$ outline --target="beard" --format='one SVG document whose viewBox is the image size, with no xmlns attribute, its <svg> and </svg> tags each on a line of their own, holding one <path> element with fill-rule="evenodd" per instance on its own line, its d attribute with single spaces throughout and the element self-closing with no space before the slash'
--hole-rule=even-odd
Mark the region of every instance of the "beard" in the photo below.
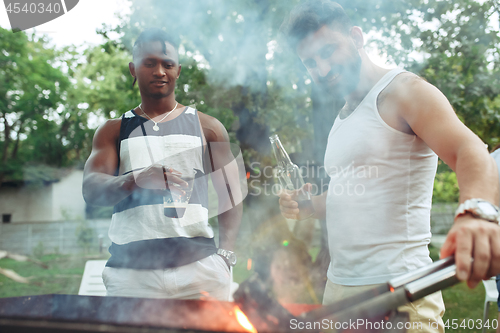
<svg viewBox="0 0 500 333">
<path fill-rule="evenodd" d="M 359 83 L 360 79 L 360 74 L 362 61 L 360 56 L 357 50 L 353 44 L 353 50 L 351 59 L 348 63 L 334 67 L 330 71 L 324 78 L 320 79 L 320 84 L 323 90 L 328 92 L 340 98 L 344 98 L 348 95 L 355 90 Z M 328 79 L 335 75 L 337 72 L 341 79 L 338 83 L 331 85 L 329 84 Z"/>
</svg>

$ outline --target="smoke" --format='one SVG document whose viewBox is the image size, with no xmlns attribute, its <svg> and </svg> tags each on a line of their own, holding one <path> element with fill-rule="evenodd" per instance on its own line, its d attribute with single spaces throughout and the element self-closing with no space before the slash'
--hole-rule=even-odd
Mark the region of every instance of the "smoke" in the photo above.
<svg viewBox="0 0 500 333">
<path fill-rule="evenodd" d="M 159 27 L 181 39 L 181 55 L 194 58 L 206 68 L 207 84 L 230 92 L 230 94 L 218 91 L 220 98 L 231 98 L 235 100 L 231 108 L 239 120 L 235 131 L 244 155 L 248 158 L 248 148 L 254 148 L 262 157 L 270 152 L 269 134 L 273 132 L 291 130 L 283 137 L 297 143 L 303 139 L 310 128 L 307 118 L 311 108 L 311 100 L 307 95 L 312 83 L 296 54 L 286 46 L 279 33 L 279 29 L 288 12 L 299 1 L 232 1 L 222 0 L 200 1 L 193 0 L 179 1 L 146 1 L 132 1 L 130 20 L 122 40 L 125 45 L 132 45 L 136 37 L 146 28 Z M 300 223 L 286 222 L 279 212 L 278 198 L 274 195 L 258 195 L 252 191 L 245 199 L 245 206 L 238 243 L 239 260 L 254 259 L 252 269 L 269 276 L 270 267 L 280 267 L 279 271 L 285 275 L 296 276 L 288 267 L 278 265 L 284 254 L 291 263 L 299 253 L 308 261 L 312 261 L 305 248 L 293 246 L 304 241 L 296 239 L 291 229 L 307 229 L 300 237 L 312 238 L 312 233 L 318 232 L 319 228 L 309 222 L 306 228 Z M 305 291 L 308 300 L 315 299 L 310 291 Z M 297 281 L 287 281 L 283 286 L 294 284 L 297 289 Z M 221 102 L 204 100 L 207 105 Z M 299 289 L 306 286 L 305 279 Z M 208 214 L 213 217 L 212 208 Z M 185 70 L 180 76 L 188 74 Z M 306 278 L 302 274 L 299 280 Z"/>
<path fill-rule="evenodd" d="M 294 2 L 275 1 L 232 2 L 224 0 L 200 1 L 189 0 L 180 2 L 176 1 L 134 1 L 130 18 L 130 31 L 129 44 L 137 33 L 148 27 L 160 27 L 172 34 L 180 36 L 186 51 L 199 52 L 210 66 L 209 77 L 210 81 L 227 87 L 236 86 L 244 86 L 249 87 L 254 91 L 262 92 L 266 90 L 267 81 L 274 81 L 291 86 L 296 66 L 290 66 L 290 59 L 284 62 L 284 56 L 276 57 L 276 53 L 282 52 L 278 30 L 287 12 L 292 6 Z"/>
</svg>

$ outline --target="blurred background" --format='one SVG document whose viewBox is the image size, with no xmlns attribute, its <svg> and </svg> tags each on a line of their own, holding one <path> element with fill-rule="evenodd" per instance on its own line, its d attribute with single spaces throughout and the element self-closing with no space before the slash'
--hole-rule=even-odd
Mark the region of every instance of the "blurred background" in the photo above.
<svg viewBox="0 0 500 333">
<path fill-rule="evenodd" d="M 105 5 L 98 1 L 84 0 L 63 17 L 36 28 L 12 33 L 4 12 L 0 18 L 0 111 L 0 250 L 26 255 L 50 267 L 5 258 L 0 260 L 0 267 L 29 278 L 26 284 L 0 274 L 0 297 L 50 293 L 77 293 L 85 261 L 94 258 L 107 259 L 107 234 L 112 208 L 87 206 L 81 195 L 82 168 L 90 152 L 93 133 L 106 119 L 118 117 L 140 103 L 140 96 L 128 69 L 133 42 L 146 27 L 160 27 L 181 39 L 180 53 L 182 72 L 177 84 L 176 96 L 178 101 L 218 118 L 228 130 L 231 141 L 242 149 L 250 193 L 246 199 L 238 249 L 239 261 L 233 278 L 240 283 L 256 270 L 267 278 L 278 298 L 284 302 L 320 303 L 328 261 L 323 221 L 307 220 L 299 223 L 283 219 L 279 214 L 272 170 L 274 162 L 268 137 L 275 133 L 279 135 L 293 161 L 300 166 L 307 181 L 323 186 L 327 181 L 322 166 L 327 137 L 333 121 L 344 102 L 322 91 L 312 83 L 300 61 L 281 39 L 279 29 L 287 12 L 300 1 L 295 0 L 195 1 L 114 0 Z M 380 65 L 388 68 L 400 66 L 419 75 L 440 89 L 447 97 L 461 120 L 491 148 L 500 143 L 500 4 L 495 0 L 339 0 L 356 25 L 365 33 L 367 53 Z M 456 175 L 440 161 L 434 188 L 432 219 L 433 241 L 430 248 L 433 258 L 437 258 L 438 249 L 452 222 L 458 196 Z M 472 291 L 460 284 L 444 292 L 448 318 L 481 318 L 484 293 L 481 286 Z M 496 318 L 495 308 L 489 317 Z M 210 222 L 217 229 L 216 219 Z"/>
</svg>

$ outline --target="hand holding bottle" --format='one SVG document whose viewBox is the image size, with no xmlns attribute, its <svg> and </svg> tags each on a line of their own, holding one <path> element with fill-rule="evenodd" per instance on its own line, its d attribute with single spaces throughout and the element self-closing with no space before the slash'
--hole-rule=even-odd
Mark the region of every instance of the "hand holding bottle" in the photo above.
<svg viewBox="0 0 500 333">
<path fill-rule="evenodd" d="M 285 218 L 301 220 L 311 217 L 314 213 L 314 209 L 313 207 L 310 193 L 312 186 L 309 182 L 300 189 L 296 190 L 290 190 L 284 189 L 280 192 L 279 197 L 279 201 L 281 213 Z"/>
<path fill-rule="evenodd" d="M 307 184 L 305 185 L 299 168 L 291 160 L 280 141 L 278 135 L 272 135 L 270 139 L 275 157 L 277 162 L 276 171 L 276 175 L 278 178 L 283 189 L 280 195 L 280 208 L 282 211 L 283 216 L 293 219 L 302 220 L 309 218 L 314 214 L 310 191 L 311 191 L 311 184 Z M 286 209 L 291 209 L 295 212 L 290 212 Z M 282 200 L 284 205 L 282 207 Z"/>
</svg>

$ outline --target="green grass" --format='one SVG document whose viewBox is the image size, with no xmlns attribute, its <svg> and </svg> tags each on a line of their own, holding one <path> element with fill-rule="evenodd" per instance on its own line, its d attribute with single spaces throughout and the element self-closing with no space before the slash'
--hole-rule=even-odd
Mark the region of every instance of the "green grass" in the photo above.
<svg viewBox="0 0 500 333">
<path fill-rule="evenodd" d="M 467 327 L 469 319 L 475 320 L 482 319 L 483 314 L 484 296 L 485 298 L 483 283 L 479 284 L 475 289 L 469 289 L 465 282 L 443 290 L 443 297 L 445 304 L 446 310 L 443 320 L 444 318 L 445 324 L 448 319 L 450 326 L 453 319 L 457 319 L 458 326 L 463 325 Z M 494 319 L 498 319 L 498 309 L 496 304 L 490 304 L 490 309 L 488 314 L 488 318 L 490 322 Z M 462 328 L 458 327 L 457 329 L 448 328 L 445 332 L 481 332 L 481 329 L 476 329 Z M 487 332 L 496 332 L 491 327 Z M 471 322 L 470 327 L 476 326 Z"/>
<path fill-rule="evenodd" d="M 16 282 L 0 274 L 0 297 L 10 297 L 34 295 L 49 294 L 77 294 L 78 292 L 85 264 L 89 257 L 82 256 L 60 255 L 53 254 L 44 256 L 39 260 L 47 265 L 47 270 L 31 262 L 20 262 L 7 258 L 0 260 L 0 267 L 13 270 L 18 274 L 29 279 L 30 283 L 26 284 Z"/>
<path fill-rule="evenodd" d="M 0 298 L 22 296 L 48 294 L 77 294 L 78 292 L 86 261 L 92 259 L 107 259 L 106 256 L 96 258 L 96 256 L 72 255 L 59 255 L 54 254 L 43 256 L 40 261 L 50 268 L 45 269 L 31 262 L 20 262 L 10 259 L 0 259 L 0 267 L 6 269 L 10 269 L 14 271 L 18 274 L 29 279 L 30 283 L 26 284 L 16 282 L 5 276 L 0 274 Z M 250 277 L 253 272 L 253 267 L 249 270 L 247 269 L 248 261 L 247 257 L 238 258 L 238 262 L 233 271 L 233 277 L 236 282 L 241 282 Z"/>
<path fill-rule="evenodd" d="M 86 261 L 95 257 L 71 255 L 53 255 L 45 255 L 40 260 L 50 267 L 46 269 L 30 262 L 18 262 L 11 259 L 0 259 L 0 267 L 15 270 L 19 275 L 30 278 L 30 284 L 18 283 L 0 274 L 0 297 L 10 297 L 49 294 L 77 294 Z M 482 319 L 484 296 L 484 288 L 481 283 L 474 289 L 469 289 L 464 282 L 443 290 L 443 296 L 446 307 L 446 312 L 444 316 L 444 321 L 456 319 L 459 324 L 464 320 L 466 325 L 469 319 L 475 320 Z M 248 258 L 241 257 L 234 270 L 234 280 L 239 283 L 249 277 L 254 269 L 247 270 Z M 491 304 L 489 314 L 490 321 L 498 318 L 498 310 L 496 304 Z M 482 332 L 478 329 L 458 328 L 456 330 L 449 328 L 445 332 Z M 435 259 L 438 254 L 437 249 L 431 247 L 431 256 Z M 495 332 L 491 328 L 488 332 Z"/>
</svg>

